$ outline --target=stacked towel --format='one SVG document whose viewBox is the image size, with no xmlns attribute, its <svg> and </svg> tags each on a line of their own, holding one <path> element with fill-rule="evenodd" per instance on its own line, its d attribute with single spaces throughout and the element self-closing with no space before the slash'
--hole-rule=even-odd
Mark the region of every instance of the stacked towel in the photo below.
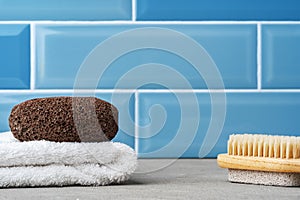
<svg viewBox="0 0 300 200">
<path fill-rule="evenodd" d="M 137 160 L 135 152 L 125 144 L 109 142 L 93 143 L 80 143 L 41 141 L 20 142 L 15 139 L 10 132 L 0 133 L 0 187 L 56 186 L 77 185 L 90 185 L 95 186 L 106 185 L 114 183 L 121 183 L 129 178 L 136 168 Z"/>
</svg>

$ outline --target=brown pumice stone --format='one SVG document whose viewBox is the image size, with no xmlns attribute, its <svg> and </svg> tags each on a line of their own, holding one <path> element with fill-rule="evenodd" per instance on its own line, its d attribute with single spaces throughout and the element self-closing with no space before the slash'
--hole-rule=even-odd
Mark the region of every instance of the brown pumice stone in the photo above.
<svg viewBox="0 0 300 200">
<path fill-rule="evenodd" d="M 44 140 L 60 142 L 99 142 L 112 140 L 118 131 L 118 109 L 109 103 L 100 99 L 93 97 L 50 97 L 48 98 L 39 98 L 26 101 L 14 106 L 9 117 L 9 126 L 15 138 L 21 141 Z"/>
</svg>

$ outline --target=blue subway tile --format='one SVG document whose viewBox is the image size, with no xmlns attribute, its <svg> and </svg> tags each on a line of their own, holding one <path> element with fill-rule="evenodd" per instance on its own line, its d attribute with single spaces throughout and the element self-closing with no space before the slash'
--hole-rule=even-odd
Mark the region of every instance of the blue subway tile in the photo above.
<svg viewBox="0 0 300 200">
<path fill-rule="evenodd" d="M 29 0 L 25 1 L 19 0 L 2 0 L 0 3 L 0 20 L 127 20 L 131 19 L 132 12 L 131 9 L 131 0 L 67 0 L 63 1 L 57 0 L 46 1 L 34 0 Z"/>
<path fill-rule="evenodd" d="M 263 25 L 262 28 L 262 87 L 265 88 L 288 88 L 286 89 L 300 88 L 300 78 L 299 80 L 300 66 L 300 25 L 298 24 L 296 25 Z"/>
<path fill-rule="evenodd" d="M 227 93 L 225 103 L 222 94 L 217 95 L 213 101 L 208 93 L 195 93 L 199 106 L 193 104 L 196 102 L 192 93 L 141 93 L 138 100 L 139 104 L 138 117 L 138 121 L 139 125 L 138 130 L 138 147 L 139 157 L 147 158 L 160 157 L 197 157 L 205 154 L 199 154 L 200 149 L 206 135 L 209 134 L 205 144 L 206 150 L 212 149 L 205 157 L 215 157 L 220 153 L 226 152 L 227 141 L 230 134 L 237 133 L 256 133 L 300 136 L 298 119 L 300 116 L 300 93 Z M 226 109 L 226 115 L 223 126 L 223 122 L 221 112 L 213 115 L 212 110 L 222 108 L 222 104 Z M 219 129 L 209 129 L 209 123 L 215 126 L 222 127 Z M 219 138 L 215 134 L 217 130 L 222 130 Z M 200 113 L 197 121 L 197 109 Z M 199 125 L 196 131 L 193 129 Z M 210 121 L 214 118 L 214 122 Z"/>
<path fill-rule="evenodd" d="M 8 120 L 11 110 L 15 105 L 29 99 L 45 97 L 58 96 L 94 96 L 104 100 L 112 103 L 118 108 L 119 112 L 119 130 L 117 134 L 113 140 L 115 142 L 121 142 L 126 144 L 134 148 L 134 99 L 130 93 L 109 93 L 83 94 L 75 91 L 74 93 L 33 93 L 11 94 L 3 94 L 5 93 L 0 94 L 0 132 L 10 131 Z"/>
<path fill-rule="evenodd" d="M 75 87 L 86 88 L 140 88 L 176 88 L 180 89 L 193 88 L 222 88 L 217 80 L 223 81 L 226 88 L 256 88 L 256 25 L 250 25 L 122 25 L 94 25 L 90 26 L 78 25 L 63 26 L 55 25 L 39 25 L 35 28 L 37 32 L 36 45 L 37 52 L 36 69 L 36 87 L 45 89 L 58 88 L 71 88 Z M 216 67 L 207 61 L 212 59 Z M 85 61 L 86 65 L 80 66 Z M 90 55 L 93 49 L 94 54 Z M 105 71 L 100 75 L 105 68 Z"/>
<path fill-rule="evenodd" d="M 25 89 L 30 87 L 30 34 L 29 25 L 18 25 L 16 24 L 12 25 L 8 25 L 2 24 L 0 27 L 0 85 L 0 89 Z"/>
<path fill-rule="evenodd" d="M 300 2 L 297 0 L 263 0 L 265 1 L 257 0 L 190 0 L 186 1 L 178 0 L 137 0 L 137 20 L 209 20 L 300 20 Z"/>
</svg>

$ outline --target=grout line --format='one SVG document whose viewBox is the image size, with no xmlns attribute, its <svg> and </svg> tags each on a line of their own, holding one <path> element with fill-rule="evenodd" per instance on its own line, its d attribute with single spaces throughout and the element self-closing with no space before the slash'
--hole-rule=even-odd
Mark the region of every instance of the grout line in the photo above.
<svg viewBox="0 0 300 200">
<path fill-rule="evenodd" d="M 35 83 L 36 75 L 35 70 L 36 72 L 36 59 L 35 61 L 36 55 L 36 32 L 35 25 L 36 24 L 32 23 L 30 25 L 30 90 L 34 90 L 35 88 Z"/>
<path fill-rule="evenodd" d="M 300 24 L 300 21 L 136 21 L 132 19 L 133 20 L 126 20 L 104 21 L 52 21 L 48 20 L 24 21 L 0 21 L 0 24 L 32 24 L 30 23 L 39 24 L 52 24 L 71 25 L 75 24 L 82 25 L 89 24 L 91 25 L 96 24 L 94 25 L 109 24 L 146 24 L 144 25 L 151 24 L 196 24 L 194 25 L 200 24 L 198 25 L 204 24 L 202 25 L 209 24 L 260 24 L 273 24 L 277 25 L 292 24 Z M 131 15 L 136 18 L 136 12 L 135 12 Z M 132 7 L 136 6 L 136 4 L 132 4 Z M 137 0 L 133 0 L 131 1 L 135 1 Z"/>
<path fill-rule="evenodd" d="M 262 46 L 261 29 L 261 25 L 259 22 L 257 25 L 257 88 L 260 92 L 261 91 L 262 75 Z"/>
<path fill-rule="evenodd" d="M 133 93 L 137 90 L 135 89 L 70 89 L 66 90 L 69 91 L 73 93 Z"/>
<path fill-rule="evenodd" d="M 30 92 L 43 94 L 46 93 L 57 93 L 61 94 L 66 93 L 72 93 L 76 94 L 76 93 L 80 94 L 84 93 L 88 94 L 99 93 L 133 93 L 136 91 L 133 89 L 95 89 L 97 90 L 91 89 L 75 89 L 77 90 L 71 89 L 33 89 L 35 90 L 27 89 L 17 89 L 15 90 L 11 89 L 7 89 L 9 90 L 2 89 L 1 91 L 0 89 L 0 93 L 32 93 Z"/>
<path fill-rule="evenodd" d="M 132 21 L 135 22 L 136 20 L 136 2 L 137 4 L 136 0 L 132 0 Z"/>
<path fill-rule="evenodd" d="M 192 92 L 197 93 L 202 93 L 219 92 L 226 92 L 226 90 L 224 89 L 216 89 L 212 90 L 204 89 L 139 89 L 139 92 L 142 93 L 188 93 Z M 247 91 L 249 91 L 248 89 Z"/>
<path fill-rule="evenodd" d="M 169 25 L 184 24 L 189 25 L 189 24 L 193 25 L 197 25 L 197 24 L 201 25 L 212 24 L 256 24 L 259 22 L 255 21 L 136 21 L 136 10 L 133 10 L 132 13 L 132 20 L 125 20 L 119 21 L 121 20 L 111 21 L 0 21 L 0 24 L 28 24 L 33 23 L 37 24 L 50 25 L 98 25 L 121 24 L 119 25 L 126 24 L 140 24 L 145 25 L 150 24 L 164 24 Z M 136 5 L 137 4 L 132 4 L 132 10 Z M 135 1 L 137 0 L 133 0 L 131 1 Z"/>
<path fill-rule="evenodd" d="M 134 148 L 137 155 L 138 155 L 139 143 L 138 138 L 139 140 L 139 115 L 138 111 L 139 107 L 138 109 L 139 103 L 139 97 L 138 90 L 136 90 L 135 93 L 135 98 L 134 115 L 134 122 L 135 126 L 134 131 Z"/>
<path fill-rule="evenodd" d="M 190 92 L 199 93 L 264 93 L 262 92 L 269 93 L 299 93 L 300 91 L 300 89 L 260 89 L 262 90 L 254 89 L 209 89 L 211 90 L 205 89 L 162 89 L 139 89 L 139 93 L 173 93 L 171 92 L 178 93 L 192 93 Z"/>
<path fill-rule="evenodd" d="M 60 94 L 69 93 L 75 94 L 78 93 L 82 94 L 87 93 L 85 94 L 110 93 L 136 93 L 134 92 L 143 93 L 197 93 L 300 93 L 300 89 L 260 89 L 262 90 L 254 89 L 209 89 L 211 90 L 205 89 L 137 89 L 139 90 L 133 89 L 98 89 L 94 90 L 84 89 L 77 90 L 71 89 L 33 89 L 35 90 L 27 89 L 1 89 L 0 94 L 20 94 L 29 93 L 46 94 L 56 93 Z"/>
<path fill-rule="evenodd" d="M 258 21 L 258 23 L 265 24 L 272 24 L 279 25 L 284 24 L 282 25 L 287 24 L 300 24 L 300 21 Z"/>
<path fill-rule="evenodd" d="M 0 24 L 30 24 L 33 22 L 31 21 L 0 21 Z"/>
</svg>

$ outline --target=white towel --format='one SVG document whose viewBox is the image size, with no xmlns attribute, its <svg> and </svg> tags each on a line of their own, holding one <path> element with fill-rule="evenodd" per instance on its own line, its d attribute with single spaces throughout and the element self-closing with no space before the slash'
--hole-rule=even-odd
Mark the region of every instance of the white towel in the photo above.
<svg viewBox="0 0 300 200">
<path fill-rule="evenodd" d="M 137 158 L 135 152 L 128 146 L 124 144 L 111 142 L 93 143 L 78 143 L 64 142 L 60 143 L 47 141 L 40 141 L 20 142 L 15 139 L 10 132 L 0 133 L 0 187 L 23 187 L 46 186 L 84 185 L 90 185 L 97 186 L 123 182 L 129 178 L 136 168 L 137 162 Z"/>
</svg>

